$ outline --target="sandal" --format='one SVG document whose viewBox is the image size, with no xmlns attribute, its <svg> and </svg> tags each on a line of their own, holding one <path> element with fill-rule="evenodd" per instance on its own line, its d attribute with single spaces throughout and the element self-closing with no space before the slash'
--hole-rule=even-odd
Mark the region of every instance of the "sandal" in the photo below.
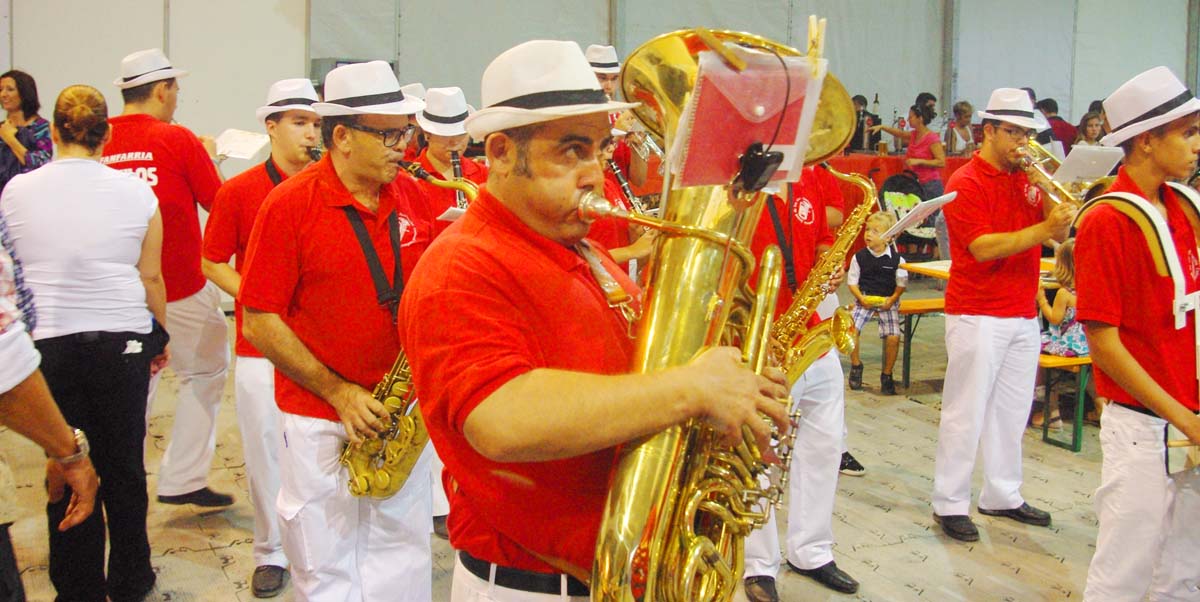
<svg viewBox="0 0 1200 602">
<path fill-rule="evenodd" d="M 1055 411 L 1050 414 L 1050 428 L 1054 430 L 1062 430 L 1062 421 L 1059 412 Z M 1035 411 L 1031 417 L 1030 424 L 1035 427 L 1040 428 L 1044 425 L 1044 415 L 1042 411 Z"/>
</svg>

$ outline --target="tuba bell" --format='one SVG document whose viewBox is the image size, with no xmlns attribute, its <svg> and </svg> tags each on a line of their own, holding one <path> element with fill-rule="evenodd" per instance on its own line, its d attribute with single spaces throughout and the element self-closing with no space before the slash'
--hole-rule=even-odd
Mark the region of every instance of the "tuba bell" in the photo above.
<svg viewBox="0 0 1200 602">
<path fill-rule="evenodd" d="M 591 584 L 592 600 L 665 602 L 728 601 L 741 576 L 744 540 L 751 530 L 764 524 L 782 492 L 778 485 L 761 486 L 759 479 L 768 469 L 751 437 L 731 449 L 702 420 L 694 420 L 625 445 L 613 476 L 598 537 Z M 661 229 L 650 264 L 633 372 L 650 373 L 686 363 L 706 348 L 720 344 L 740 345 L 748 365 L 761 371 L 769 358 L 769 331 L 780 282 L 781 255 L 774 245 L 765 251 L 754 293 L 748 282 L 756 264 L 748 245 L 757 226 L 766 194 L 734 190 L 728 186 L 703 186 L 673 189 L 669 171 L 660 220 L 640 215 L 629 216 L 630 221 Z M 632 111 L 664 149 L 675 136 L 698 75 L 698 55 L 706 49 L 723 51 L 726 42 L 794 57 L 799 51 L 751 34 L 695 29 L 664 34 L 642 45 L 627 58 L 620 77 L 625 98 L 642 104 Z M 841 149 L 853 133 L 853 107 L 846 92 L 827 75 L 805 163 L 821 161 Z M 580 215 L 614 214 L 609 205 L 585 194 Z"/>
</svg>

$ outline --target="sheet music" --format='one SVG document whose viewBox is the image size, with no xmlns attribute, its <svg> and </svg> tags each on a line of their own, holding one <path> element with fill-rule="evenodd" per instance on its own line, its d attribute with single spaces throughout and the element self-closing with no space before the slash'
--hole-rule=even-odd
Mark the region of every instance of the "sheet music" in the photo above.
<svg viewBox="0 0 1200 602">
<path fill-rule="evenodd" d="M 224 157 L 247 160 L 252 159 L 265 147 L 270 143 L 269 137 L 265 134 L 230 128 L 225 130 L 216 138 L 217 154 Z"/>
<path fill-rule="evenodd" d="M 450 207 L 435 219 L 439 220 L 451 222 L 455 221 L 463 215 L 465 214 L 465 210 L 457 207 Z"/>
<path fill-rule="evenodd" d="M 887 239 L 897 236 L 908 228 L 921 223 L 929 216 L 946 204 L 952 201 L 957 196 L 956 191 L 919 203 L 887 231 L 881 237 Z"/>
</svg>

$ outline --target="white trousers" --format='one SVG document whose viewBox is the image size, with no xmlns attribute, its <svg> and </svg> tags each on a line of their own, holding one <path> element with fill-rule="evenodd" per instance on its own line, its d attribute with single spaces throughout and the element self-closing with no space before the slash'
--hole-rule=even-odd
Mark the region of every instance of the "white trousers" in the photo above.
<svg viewBox="0 0 1200 602">
<path fill-rule="evenodd" d="M 455 554 L 455 563 L 451 591 L 451 602 L 589 602 L 589 596 L 569 596 L 564 593 L 556 594 L 548 594 L 528 592 L 496 586 L 492 581 L 494 576 L 488 581 L 483 580 L 468 571 Z"/>
<path fill-rule="evenodd" d="M 194 295 L 167 304 L 167 330 L 170 335 L 171 368 L 178 378 L 179 386 L 174 424 L 167 449 L 162 458 L 158 476 L 157 495 L 179 495 L 205 488 L 215 448 L 216 416 L 221 402 L 230 355 L 226 318 L 219 308 L 219 292 L 215 285 L 210 282 Z M 160 378 L 158 374 L 151 381 L 147 406 L 147 424 L 152 412 L 152 405 Z"/>
<path fill-rule="evenodd" d="M 984 484 L 979 499 L 979 507 L 994 510 L 1015 509 L 1025 503 L 1019 491 L 1022 481 L 1022 439 L 1032 402 L 1040 345 L 1039 328 L 1036 319 L 947 314 L 945 336 L 948 362 L 943 389 L 933 491 L 933 510 L 938 515 L 968 515 L 971 498 L 971 478 L 978 449 L 982 447 Z"/>
<path fill-rule="evenodd" d="M 1195 469 L 1167 476 L 1164 461 L 1164 420 L 1132 411 L 1113 403 L 1102 413 L 1100 439 L 1103 455 L 1101 482 L 1094 498 L 1099 527 L 1095 553 L 1089 568 L 1084 596 L 1084 602 L 1139 602 L 1146 598 L 1153 601 L 1200 601 L 1200 525 L 1196 522 L 1200 514 L 1200 476 Z"/>
<path fill-rule="evenodd" d="M 432 516 L 446 516 L 449 512 L 449 505 L 447 496 L 442 479 L 442 473 L 444 469 L 444 465 L 433 446 L 432 442 L 428 443 L 431 458 L 430 467 L 430 483 L 432 499 Z"/>
<path fill-rule="evenodd" d="M 254 557 L 256 566 L 270 565 L 288 567 L 287 560 L 283 550 L 279 520 L 275 507 L 280 487 L 278 455 L 282 442 L 280 429 L 281 415 L 274 397 L 274 368 L 269 360 L 259 357 L 236 356 L 235 385 L 236 413 L 241 434 L 251 503 L 254 510 Z"/>
<path fill-rule="evenodd" d="M 346 440 L 342 423 L 284 413 L 282 417 L 283 447 L 279 450 L 281 485 L 276 507 L 281 520 L 284 549 L 290 562 L 295 601 L 342 602 L 352 601 L 427 602 L 432 598 L 431 508 L 428 473 L 430 453 L 427 448 L 400 492 L 386 499 L 352 497 L 348 489 L 348 472 L 338 461 Z"/>
<path fill-rule="evenodd" d="M 832 516 L 844 437 L 844 388 L 842 368 L 837 354 L 829 353 L 813 363 L 794 385 L 791 392 L 792 402 L 802 413 L 795 439 L 795 447 L 789 468 L 788 515 L 786 546 L 788 560 L 799 568 L 810 569 L 817 568 L 833 560 L 832 550 L 833 542 Z M 768 524 L 750 534 L 745 543 L 745 576 L 776 576 L 782 561 L 775 518 L 773 511 Z"/>
</svg>

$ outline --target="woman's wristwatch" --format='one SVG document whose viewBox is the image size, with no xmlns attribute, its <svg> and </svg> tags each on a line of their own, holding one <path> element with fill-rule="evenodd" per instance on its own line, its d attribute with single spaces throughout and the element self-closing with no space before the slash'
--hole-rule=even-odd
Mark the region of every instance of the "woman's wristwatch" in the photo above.
<svg viewBox="0 0 1200 602">
<path fill-rule="evenodd" d="M 90 446 L 87 438 L 85 434 L 82 430 L 75 428 L 73 431 L 73 437 L 76 445 L 76 449 L 75 453 L 61 457 L 49 456 L 49 458 L 61 465 L 68 465 L 88 457 Z"/>
</svg>

